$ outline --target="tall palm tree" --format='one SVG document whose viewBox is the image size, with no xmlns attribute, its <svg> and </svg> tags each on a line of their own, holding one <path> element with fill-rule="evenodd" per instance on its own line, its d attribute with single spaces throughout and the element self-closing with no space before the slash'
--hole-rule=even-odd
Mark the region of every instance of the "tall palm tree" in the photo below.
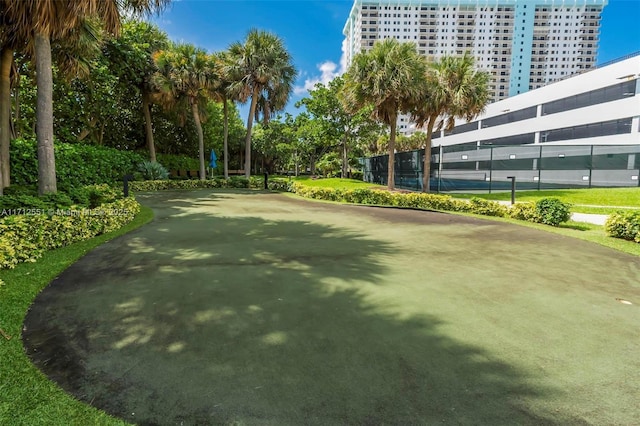
<svg viewBox="0 0 640 426">
<path fill-rule="evenodd" d="M 394 160 L 396 132 L 398 114 L 410 111 L 421 93 L 426 65 L 424 60 L 417 52 L 414 44 L 408 43 L 401 43 L 395 39 L 390 38 L 375 44 L 369 52 L 362 52 L 356 55 L 351 66 L 344 77 L 344 85 L 341 95 L 346 110 L 355 113 L 366 107 L 373 105 L 372 118 L 390 126 L 388 176 L 388 189 L 395 189 L 394 176 Z"/>
<path fill-rule="evenodd" d="M 431 157 L 432 135 L 434 128 L 438 131 L 442 129 L 451 130 L 455 125 L 455 118 L 463 119 L 470 121 L 483 112 L 489 100 L 489 93 L 488 84 L 490 77 L 488 73 L 475 69 L 473 57 L 466 52 L 462 57 L 445 56 L 428 66 L 425 76 L 426 83 L 424 92 L 414 111 L 413 116 L 419 126 L 424 127 L 426 124 L 426 135 L 423 172 L 423 192 L 429 192 Z"/>
<path fill-rule="evenodd" d="M 245 177 L 249 178 L 251 167 L 251 132 L 258 102 L 262 96 L 267 101 L 267 107 L 262 110 L 269 116 L 276 111 L 283 108 L 289 98 L 297 72 L 292 62 L 292 58 L 279 37 L 268 32 L 253 29 L 248 34 L 244 44 L 237 42 L 232 44 L 228 49 L 231 60 L 227 70 L 232 82 L 231 89 L 234 93 L 238 93 L 240 101 L 245 102 L 251 97 L 250 109 L 247 120 L 247 131 L 245 147 Z"/>
<path fill-rule="evenodd" d="M 38 179 L 39 193 L 55 193 L 57 189 L 54 152 L 53 111 L 52 97 L 53 86 L 51 48 L 52 40 L 65 39 L 85 18 L 96 17 L 102 21 L 105 29 L 108 33 L 117 34 L 120 28 L 121 12 L 128 11 L 136 13 L 148 12 L 155 8 L 159 8 L 167 4 L 169 0 L 64 0 L 2 0 L 2 8 L 5 20 L 9 21 L 20 39 L 29 41 L 33 46 L 35 57 L 37 94 L 36 113 L 36 130 L 38 146 Z"/>
<path fill-rule="evenodd" d="M 233 82 L 229 73 L 232 64 L 230 55 L 227 51 L 219 52 L 215 55 L 215 72 L 218 83 L 212 93 L 212 97 L 223 104 L 223 164 L 224 178 L 228 180 L 229 174 L 229 170 L 228 165 L 229 161 L 228 138 L 228 103 L 233 102 L 240 101 L 240 94 L 236 85 L 234 92 Z"/>
<path fill-rule="evenodd" d="M 177 44 L 166 50 L 157 52 L 154 58 L 159 71 L 156 82 L 164 91 L 171 94 L 176 101 L 186 100 L 190 107 L 197 132 L 199 145 L 200 179 L 206 179 L 204 148 L 204 138 L 201 120 L 201 106 L 205 105 L 212 91 L 217 83 L 214 73 L 215 64 L 213 59 L 204 50 L 189 44 Z"/>
</svg>

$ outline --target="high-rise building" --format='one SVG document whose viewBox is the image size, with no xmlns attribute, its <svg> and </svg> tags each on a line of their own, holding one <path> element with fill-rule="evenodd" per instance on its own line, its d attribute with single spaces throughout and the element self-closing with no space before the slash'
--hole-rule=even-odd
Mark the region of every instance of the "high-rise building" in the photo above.
<svg viewBox="0 0 640 426">
<path fill-rule="evenodd" d="M 600 15 L 608 0 L 355 0 L 344 28 L 346 65 L 350 65 L 355 54 L 371 48 L 378 39 L 395 38 L 403 42 L 414 42 L 420 54 L 437 59 L 444 55 L 461 55 L 467 51 L 474 55 L 478 67 L 493 74 L 490 86 L 493 102 L 534 89 L 594 67 L 598 51 Z M 401 124 L 399 131 L 407 131 L 406 124 Z"/>
</svg>

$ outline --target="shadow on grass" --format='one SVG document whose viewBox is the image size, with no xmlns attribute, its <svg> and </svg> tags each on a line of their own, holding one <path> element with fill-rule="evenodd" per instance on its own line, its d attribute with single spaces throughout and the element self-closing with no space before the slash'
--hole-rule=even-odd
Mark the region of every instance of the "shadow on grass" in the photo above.
<svg viewBox="0 0 640 426">
<path fill-rule="evenodd" d="M 526 399 L 553 398 L 554 390 L 531 387 L 524 373 L 481 349 L 456 342 L 440 329 L 445 325 L 433 315 L 405 316 L 400 308 L 372 296 L 371 288 L 382 285 L 386 268 L 376 259 L 392 254 L 393 248 L 387 243 L 359 236 L 349 230 L 301 220 L 270 219 L 272 212 L 287 211 L 288 203 L 274 203 L 267 198 L 250 200 L 261 215 L 245 210 L 248 205 L 222 193 L 209 197 L 165 194 L 146 197 L 146 201 L 156 212 L 156 219 L 149 225 L 99 248 L 72 266 L 39 295 L 26 320 L 25 343 L 29 356 L 46 374 L 78 398 L 119 417 L 141 424 L 426 424 L 440 422 L 479 424 L 550 424 L 544 413 L 529 412 Z"/>
</svg>

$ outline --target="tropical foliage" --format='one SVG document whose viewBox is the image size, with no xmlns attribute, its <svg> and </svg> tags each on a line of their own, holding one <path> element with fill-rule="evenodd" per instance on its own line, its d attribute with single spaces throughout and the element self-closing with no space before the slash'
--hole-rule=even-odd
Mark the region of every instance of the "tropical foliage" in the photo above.
<svg viewBox="0 0 640 426">
<path fill-rule="evenodd" d="M 344 88 L 342 92 L 344 105 L 347 111 L 354 113 L 368 107 L 372 108 L 371 117 L 389 126 L 390 134 L 388 150 L 389 154 L 388 181 L 388 189 L 394 189 L 394 161 L 397 121 L 399 113 L 408 113 L 412 110 L 424 89 L 423 78 L 426 68 L 424 58 L 417 53 L 415 45 L 410 43 L 402 43 L 395 39 L 389 38 L 375 44 L 369 52 L 361 52 L 354 57 L 353 63 L 345 76 Z"/>
<path fill-rule="evenodd" d="M 249 32 L 244 43 L 237 42 L 232 44 L 228 49 L 229 59 L 224 65 L 224 73 L 231 82 L 229 89 L 242 103 L 250 99 L 250 108 L 247 120 L 247 132 L 245 144 L 245 176 L 249 178 L 251 167 L 251 134 L 254 117 L 259 117 L 262 113 L 263 123 L 268 122 L 273 115 L 284 108 L 292 91 L 297 72 L 292 62 L 292 58 L 279 37 L 268 32 L 253 29 Z"/>
</svg>

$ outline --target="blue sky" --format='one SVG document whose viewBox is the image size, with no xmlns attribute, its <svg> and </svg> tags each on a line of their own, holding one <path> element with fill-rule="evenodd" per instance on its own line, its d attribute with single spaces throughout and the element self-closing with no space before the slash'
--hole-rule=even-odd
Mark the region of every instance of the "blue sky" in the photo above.
<svg viewBox="0 0 640 426">
<path fill-rule="evenodd" d="M 306 95 L 306 90 L 319 81 L 327 81 L 341 71 L 340 61 L 342 54 L 341 48 L 343 40 L 342 30 L 352 5 L 353 0 L 328 0 L 322 1 L 304 0 L 174 0 L 169 8 L 153 20 L 175 41 L 188 42 L 212 52 L 226 49 L 233 41 L 242 41 L 249 29 L 256 28 L 270 31 L 279 35 L 292 55 L 295 65 L 299 72 L 296 88 L 287 111 L 294 113 L 296 109 L 293 104 Z M 601 37 L 598 63 L 603 63 L 640 50 L 640 0 L 610 0 L 602 15 Z M 241 108 L 241 115 L 245 120 L 247 108 Z"/>
</svg>

